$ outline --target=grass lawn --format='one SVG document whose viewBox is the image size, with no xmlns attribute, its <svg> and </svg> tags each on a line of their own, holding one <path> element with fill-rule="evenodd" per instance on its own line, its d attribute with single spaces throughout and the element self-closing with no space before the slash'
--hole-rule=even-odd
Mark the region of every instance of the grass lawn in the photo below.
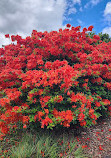
<svg viewBox="0 0 111 158">
<path fill-rule="evenodd" d="M 3 141 L 1 142 L 0 147 L 1 158 L 43 158 L 41 157 L 50 158 L 57 158 L 61 157 L 68 158 L 110 158 L 111 144 L 111 139 L 110 135 L 111 131 L 111 118 L 107 118 L 103 120 L 99 120 L 97 125 L 86 129 L 78 127 L 78 128 L 71 125 L 71 127 L 69 128 L 64 128 L 56 129 L 56 127 L 53 131 L 45 129 L 37 128 L 39 129 L 25 129 L 16 131 L 12 134 L 5 137 Z"/>
</svg>

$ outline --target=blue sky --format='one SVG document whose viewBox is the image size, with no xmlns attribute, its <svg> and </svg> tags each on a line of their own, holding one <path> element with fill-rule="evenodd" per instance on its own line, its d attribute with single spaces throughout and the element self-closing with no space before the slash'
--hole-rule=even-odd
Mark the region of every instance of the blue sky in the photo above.
<svg viewBox="0 0 111 158">
<path fill-rule="evenodd" d="M 95 26 L 94 27 L 93 31 L 97 34 L 100 32 L 107 33 L 111 36 L 111 0 L 0 0 L 0 47 L 7 44 L 11 43 L 10 39 L 5 39 L 4 36 L 6 34 L 18 34 L 25 38 L 26 36 L 30 36 L 33 29 L 44 32 L 44 31 L 48 31 L 49 32 L 53 30 L 57 30 L 60 28 L 65 28 L 67 23 L 69 23 L 73 26 L 81 26 L 81 28 L 88 27 L 91 25 Z"/>
<path fill-rule="evenodd" d="M 73 4 L 73 8 L 75 8 L 75 12 L 73 12 L 69 15 L 66 15 L 67 19 L 63 21 L 63 24 L 65 24 L 69 22 L 70 23 L 74 26 L 76 26 L 80 25 L 82 27 L 87 27 L 91 25 L 95 26 L 94 27 L 93 31 L 95 31 L 95 33 L 103 32 L 103 30 L 107 27 L 111 27 L 111 1 L 109 0 L 84 0 L 78 1 L 80 0 L 75 0 L 75 2 L 79 2 L 74 5 Z M 70 6 L 68 7 L 66 12 L 70 11 Z M 110 24 L 109 21 L 107 19 L 109 15 L 110 17 Z M 105 11 L 107 11 L 108 12 L 105 16 Z M 72 0 L 69 0 L 69 4 L 71 1 Z M 110 31 L 106 32 L 109 33 L 109 32 Z M 111 31 L 110 34 L 111 36 Z M 109 12 L 108 11 L 109 9 Z"/>
</svg>

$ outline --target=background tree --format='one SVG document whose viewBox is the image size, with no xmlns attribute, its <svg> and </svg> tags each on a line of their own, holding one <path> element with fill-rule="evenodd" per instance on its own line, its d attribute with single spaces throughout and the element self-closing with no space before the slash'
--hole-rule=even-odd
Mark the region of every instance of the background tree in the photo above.
<svg viewBox="0 0 111 158">
<path fill-rule="evenodd" d="M 105 33 L 104 35 L 102 32 L 97 35 L 99 35 L 101 40 L 107 43 L 110 41 L 111 41 L 111 37 L 109 37 L 109 34 Z"/>
</svg>

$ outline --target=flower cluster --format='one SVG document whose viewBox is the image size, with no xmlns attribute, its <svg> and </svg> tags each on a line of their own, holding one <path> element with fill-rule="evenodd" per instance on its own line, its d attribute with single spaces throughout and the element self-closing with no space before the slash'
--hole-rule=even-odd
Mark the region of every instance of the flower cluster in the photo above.
<svg viewBox="0 0 111 158">
<path fill-rule="evenodd" d="M 103 114 L 103 113 L 107 113 L 111 115 L 111 82 L 111 42 L 106 43 L 101 41 L 99 35 L 94 35 L 92 39 L 88 34 L 87 31 L 92 31 L 93 27 L 85 28 L 80 32 L 80 26 L 76 27 L 71 27 L 71 25 L 67 23 L 67 27 L 63 30 L 47 32 L 38 32 L 35 30 L 33 30 L 31 36 L 29 36 L 24 39 L 18 35 L 12 35 L 11 38 L 8 34 L 4 37 L 9 38 L 13 41 L 17 41 L 17 44 L 13 44 L 7 45 L 3 48 L 0 48 L 0 118 L 0 129 L 1 137 L 8 133 L 10 133 L 10 129 L 17 128 L 18 122 L 22 122 L 24 129 L 31 125 L 31 122 L 37 122 L 37 121 L 41 123 L 41 129 L 45 126 L 52 128 L 58 124 L 69 127 L 71 122 L 75 123 L 79 122 L 81 126 L 88 126 L 96 123 L 97 118 Z"/>
</svg>

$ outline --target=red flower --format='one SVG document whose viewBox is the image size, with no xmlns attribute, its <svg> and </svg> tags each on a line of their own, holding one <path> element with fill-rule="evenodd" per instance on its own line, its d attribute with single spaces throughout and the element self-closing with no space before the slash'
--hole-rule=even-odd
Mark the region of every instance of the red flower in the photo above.
<svg viewBox="0 0 111 158">
<path fill-rule="evenodd" d="M 91 121 L 93 122 L 91 123 L 96 124 L 96 121 L 94 120 Z"/>
<path fill-rule="evenodd" d="M 63 97 L 61 96 L 59 96 L 57 100 L 58 103 L 62 101 L 63 101 Z"/>
<path fill-rule="evenodd" d="M 16 111 L 21 110 L 21 107 L 16 106 L 12 108 L 14 109 L 12 110 Z"/>
<path fill-rule="evenodd" d="M 70 94 L 69 90 L 67 93 L 68 97 Z"/>
<path fill-rule="evenodd" d="M 88 31 L 93 31 L 91 30 L 95 27 L 91 25 L 91 26 L 88 27 Z"/>
<path fill-rule="evenodd" d="M 49 112 L 49 110 L 48 109 L 44 109 L 45 113 L 48 114 Z"/>
<path fill-rule="evenodd" d="M 43 120 L 42 121 L 41 129 L 42 127 L 43 129 L 45 124 L 47 127 L 48 124 L 53 122 L 47 115 L 46 118 Z"/>
<path fill-rule="evenodd" d="M 94 35 L 93 38 L 99 40 L 100 40 L 100 37 L 98 35 Z"/>
<path fill-rule="evenodd" d="M 96 107 L 100 107 L 101 105 L 99 102 L 95 101 L 95 105 Z"/>
<path fill-rule="evenodd" d="M 83 32 L 86 32 L 87 30 L 87 28 L 83 28 Z"/>
<path fill-rule="evenodd" d="M 76 105 L 72 105 L 72 108 L 76 108 L 77 106 Z"/>
<path fill-rule="evenodd" d="M 81 147 L 83 148 L 83 149 L 87 147 L 87 145 L 85 145 Z"/>
<path fill-rule="evenodd" d="M 15 35 L 12 35 L 11 38 L 12 41 L 15 41 Z"/>
<path fill-rule="evenodd" d="M 22 122 L 24 123 L 28 123 L 29 119 L 29 116 L 23 116 Z"/>
<path fill-rule="evenodd" d="M 9 34 L 6 34 L 5 36 L 6 38 L 10 38 Z"/>
<path fill-rule="evenodd" d="M 42 111 L 38 111 L 38 114 L 34 116 L 34 118 L 35 122 L 38 117 L 39 122 L 41 119 L 42 121 L 42 116 L 44 116 L 44 113 Z"/>
<path fill-rule="evenodd" d="M 51 69 L 52 67 L 52 63 L 48 61 L 45 63 L 45 68 L 47 69 Z"/>
<path fill-rule="evenodd" d="M 103 150 L 102 146 L 100 144 L 99 149 L 99 150 Z"/>
<path fill-rule="evenodd" d="M 26 124 L 25 126 L 24 124 L 23 128 L 27 128 Z"/>
<path fill-rule="evenodd" d="M 86 121 L 84 121 L 80 122 L 81 127 L 82 126 L 85 126 L 86 125 Z"/>
<path fill-rule="evenodd" d="M 104 106 L 110 105 L 110 101 L 107 99 L 102 99 L 102 102 L 106 105 Z"/>
<path fill-rule="evenodd" d="M 55 117 L 56 122 L 55 125 L 59 124 L 68 128 L 73 119 L 76 121 L 79 120 L 81 126 L 85 126 L 88 118 L 88 110 L 89 112 L 89 118 L 95 125 L 97 118 L 95 114 L 96 108 L 101 107 L 103 102 L 109 115 L 111 115 L 111 109 L 109 95 L 107 99 L 103 99 L 104 97 L 95 93 L 90 89 L 89 84 L 93 89 L 93 83 L 96 87 L 98 85 L 101 87 L 103 83 L 104 91 L 111 90 L 111 83 L 109 82 L 111 78 L 111 71 L 110 48 L 111 42 L 106 43 L 98 41 L 101 38 L 95 34 L 91 39 L 85 31 L 92 31 L 93 26 L 89 26 L 87 30 L 85 27 L 81 33 L 80 30 L 80 26 L 71 28 L 71 24 L 67 24 L 67 26 L 64 30 L 60 29 L 59 31 L 51 31 L 49 34 L 46 30 L 44 33 L 33 30 L 32 35 L 22 39 L 22 37 L 18 35 L 12 35 L 11 37 L 12 41 L 16 41 L 18 44 L 11 44 L 4 47 L 6 48 L 0 48 L 0 117 L 0 130 L 2 134 L 0 134 L 1 139 L 4 135 L 3 134 L 9 133 L 10 129 L 17 128 L 19 121 L 23 123 L 24 127 L 30 123 L 29 119 L 28 117 L 32 112 L 35 116 L 33 120 L 41 122 L 41 127 L 48 126 L 53 121 L 47 116 Z M 80 93 L 82 86 L 86 88 L 86 93 Z M 4 37 L 9 38 L 9 33 Z M 88 82 L 90 77 L 92 78 L 90 82 Z M 54 109 L 55 106 L 58 110 Z M 54 96 L 56 102 L 54 102 Z M 108 64 L 103 64 L 105 62 Z M 26 113 L 28 116 L 25 116 Z"/>
<path fill-rule="evenodd" d="M 65 25 L 69 28 L 71 27 L 71 24 L 69 24 Z"/>
<path fill-rule="evenodd" d="M 59 157 L 63 157 L 63 153 L 61 153 L 60 152 Z"/>
<path fill-rule="evenodd" d="M 20 106 L 24 109 L 29 108 L 29 105 L 25 103 L 24 103 Z"/>
<path fill-rule="evenodd" d="M 53 112 L 52 112 L 55 117 L 57 117 L 59 113 L 55 108 L 54 108 Z"/>
<path fill-rule="evenodd" d="M 89 111 L 89 115 L 94 113 L 94 109 L 90 109 Z"/>
<path fill-rule="evenodd" d="M 84 120 L 85 116 L 83 113 L 81 113 L 78 115 L 78 119 L 80 122 Z"/>
</svg>

